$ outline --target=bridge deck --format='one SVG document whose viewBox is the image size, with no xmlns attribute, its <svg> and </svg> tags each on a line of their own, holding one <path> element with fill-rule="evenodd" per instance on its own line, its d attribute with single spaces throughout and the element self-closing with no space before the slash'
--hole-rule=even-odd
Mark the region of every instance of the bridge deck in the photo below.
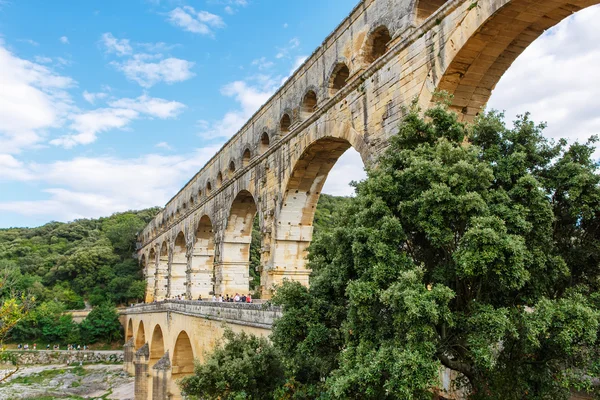
<svg viewBox="0 0 600 400">
<path fill-rule="evenodd" d="M 274 321 L 281 316 L 281 308 L 270 305 L 270 303 L 227 303 L 207 301 L 167 300 L 159 302 L 133 305 L 122 312 L 127 315 L 171 312 L 184 315 L 212 320 L 221 321 L 233 324 L 260 328 L 271 329 Z"/>
</svg>

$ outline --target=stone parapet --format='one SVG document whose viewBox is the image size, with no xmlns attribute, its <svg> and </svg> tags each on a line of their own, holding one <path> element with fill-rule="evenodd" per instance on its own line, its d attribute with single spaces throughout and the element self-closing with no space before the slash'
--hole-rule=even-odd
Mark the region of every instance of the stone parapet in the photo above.
<svg viewBox="0 0 600 400">
<path fill-rule="evenodd" d="M 233 324 L 267 329 L 271 329 L 275 320 L 281 317 L 282 313 L 281 308 L 270 305 L 267 303 L 260 304 L 236 303 L 224 303 L 205 301 L 187 301 L 170 300 L 155 303 L 141 304 L 130 307 L 122 312 L 128 315 L 170 312 L 212 320 L 221 321 Z"/>
<path fill-rule="evenodd" d="M 16 355 L 19 365 L 40 365 L 63 364 L 67 365 L 78 364 L 80 361 L 84 363 L 124 363 L 124 351 L 74 351 L 60 350 L 56 351 L 52 350 L 41 350 L 15 351 L 9 350 Z"/>
</svg>

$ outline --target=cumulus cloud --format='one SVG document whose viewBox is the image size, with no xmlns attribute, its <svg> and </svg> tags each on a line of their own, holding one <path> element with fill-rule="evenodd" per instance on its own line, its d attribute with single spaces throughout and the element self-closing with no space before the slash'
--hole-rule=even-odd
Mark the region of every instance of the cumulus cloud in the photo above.
<svg viewBox="0 0 600 400">
<path fill-rule="evenodd" d="M 58 74 L 46 66 L 19 58 L 4 47 L 0 41 L 0 81 L 2 85 L 0 92 L 0 150 L 4 153 L 16 153 L 25 148 L 37 145 L 42 141 L 48 129 L 59 126 L 72 107 L 72 101 L 67 89 L 75 86 L 75 81 L 69 77 Z"/>
<path fill-rule="evenodd" d="M 122 56 L 132 54 L 133 49 L 128 39 L 119 39 L 113 36 L 109 31 L 108 33 L 104 33 L 101 37 L 101 43 L 107 53 L 113 53 Z"/>
<path fill-rule="evenodd" d="M 297 49 L 300 45 L 300 40 L 297 38 L 292 38 L 287 44 L 286 46 L 278 48 L 278 53 L 276 54 L 276 58 L 279 59 L 289 57 L 290 52 L 295 49 Z"/>
<path fill-rule="evenodd" d="M 109 102 L 109 108 L 102 108 L 76 114 L 70 116 L 71 122 L 69 128 L 76 133 L 65 135 L 50 141 L 51 144 L 67 148 L 71 148 L 77 145 L 83 145 L 93 143 L 97 138 L 97 134 L 114 129 L 123 129 L 133 121 L 140 118 L 157 118 L 164 119 L 176 117 L 185 107 L 182 103 L 156 98 L 152 98 L 146 95 L 143 95 L 135 99 L 126 98 Z"/>
<path fill-rule="evenodd" d="M 214 34 L 213 29 L 222 28 L 226 25 L 220 16 L 204 11 L 196 11 L 192 6 L 185 6 L 183 7 L 177 7 L 168 13 L 168 21 L 172 24 L 192 33 L 211 36 Z"/>
<path fill-rule="evenodd" d="M 161 156 L 153 154 L 131 159 L 123 159 L 112 157 L 89 158 L 82 157 L 45 164 L 24 164 L 0 157 L 0 171 L 4 171 L 4 162 L 11 164 L 14 171 L 7 171 L 12 180 L 19 181 L 23 180 L 41 182 L 49 186 L 44 192 L 47 198 L 42 200 L 30 201 L 10 201 L 0 202 L 0 212 L 7 212 L 36 217 L 41 221 L 54 220 L 66 221 L 78 218 L 89 218 L 109 215 L 115 212 L 138 209 L 165 204 L 180 189 L 183 184 L 207 162 L 218 149 L 217 145 L 192 151 L 184 155 Z M 0 174 L 4 178 L 8 175 Z"/>
<path fill-rule="evenodd" d="M 535 121 L 547 121 L 546 136 L 554 138 L 565 137 L 573 141 L 578 140 L 583 143 L 591 134 L 600 134 L 600 98 L 593 89 L 600 87 L 600 49 L 597 45 L 600 40 L 600 31 L 597 27 L 597 22 L 600 17 L 600 6 L 594 6 L 578 12 L 545 33 L 528 47 L 503 76 L 495 89 L 487 107 L 506 111 L 507 120 L 513 120 L 516 115 L 529 111 Z"/>
<path fill-rule="evenodd" d="M 59 39 L 62 44 L 69 44 L 69 40 L 67 36 L 61 36 Z"/>
<path fill-rule="evenodd" d="M 175 58 L 168 58 L 155 62 L 147 61 L 148 57 L 138 55 L 124 62 L 110 62 L 113 66 L 124 73 L 127 78 L 137 83 L 144 88 L 149 88 L 160 82 L 164 82 L 170 84 L 187 80 L 196 75 L 191 70 L 195 63 L 186 60 Z"/>
<path fill-rule="evenodd" d="M 88 90 L 84 91 L 82 95 L 87 102 L 91 104 L 95 104 L 96 100 L 100 100 L 105 98 L 109 95 L 107 93 L 101 92 L 94 93 L 88 92 Z"/>
</svg>

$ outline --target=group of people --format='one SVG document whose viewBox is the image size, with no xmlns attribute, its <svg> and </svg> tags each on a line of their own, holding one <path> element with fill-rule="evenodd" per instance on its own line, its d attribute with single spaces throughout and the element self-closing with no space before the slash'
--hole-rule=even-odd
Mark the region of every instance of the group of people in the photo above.
<svg viewBox="0 0 600 400">
<path fill-rule="evenodd" d="M 246 295 L 237 293 L 234 295 L 236 296 L 230 297 L 228 293 L 224 299 L 222 295 L 217 296 L 213 295 L 212 300 L 214 302 L 225 302 L 246 303 L 252 303 L 252 299 L 251 294 Z"/>
<path fill-rule="evenodd" d="M 17 347 L 18 350 L 37 350 L 37 344 L 34 342 L 31 348 L 28 343 L 24 344 L 19 343 Z M 84 344 L 83 346 L 79 345 L 75 346 L 75 345 L 68 344 L 67 346 L 67 350 L 86 350 L 88 349 L 86 345 Z M 52 350 L 60 350 L 60 344 L 56 344 L 52 346 Z M 46 344 L 46 350 L 50 350 L 50 344 Z"/>
</svg>

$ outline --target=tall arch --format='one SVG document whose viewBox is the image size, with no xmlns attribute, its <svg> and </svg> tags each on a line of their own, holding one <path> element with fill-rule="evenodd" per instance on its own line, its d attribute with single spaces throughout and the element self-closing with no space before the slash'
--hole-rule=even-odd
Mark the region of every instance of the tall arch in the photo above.
<svg viewBox="0 0 600 400">
<path fill-rule="evenodd" d="M 257 205 L 251 193 L 243 189 L 236 197 L 232 203 L 222 244 L 220 267 L 217 273 L 218 294 L 226 294 L 233 295 L 236 293 L 248 293 L 249 289 L 249 277 L 250 247 L 252 235 L 252 227 L 254 218 L 257 212 Z"/>
<path fill-rule="evenodd" d="M 308 118 L 317 108 L 318 101 L 316 92 L 313 90 L 308 90 L 304 96 L 302 100 L 301 109 L 301 118 L 304 119 Z"/>
<path fill-rule="evenodd" d="M 146 339 L 144 325 L 143 321 L 140 321 L 137 331 L 135 341 L 135 348 L 136 350 L 143 346 L 146 342 Z"/>
<path fill-rule="evenodd" d="M 126 342 L 133 338 L 133 321 L 130 317 L 128 322 L 127 325 L 127 326 L 125 338 L 125 342 Z"/>
<path fill-rule="evenodd" d="M 173 353 L 171 370 L 172 384 L 171 392 L 173 395 L 173 399 L 181 399 L 180 390 L 177 384 L 178 380 L 186 376 L 193 374 L 194 370 L 194 355 L 192 346 L 188 335 L 185 331 L 181 331 L 176 340 Z"/>
<path fill-rule="evenodd" d="M 250 149 L 246 148 L 242 156 L 242 166 L 244 167 L 248 166 L 252 158 Z"/>
<path fill-rule="evenodd" d="M 441 7 L 447 0 L 417 0 L 415 7 L 415 21 L 417 25 L 420 25 Z"/>
<path fill-rule="evenodd" d="M 348 139 L 337 137 L 324 137 L 315 141 L 308 146 L 296 162 L 286 185 L 279 213 L 276 218 L 274 244 L 273 265 L 269 273 L 269 286 L 263 290 L 264 296 L 269 296 L 273 284 L 280 284 L 283 279 L 292 279 L 308 285 L 309 272 L 306 267 L 307 249 L 312 239 L 313 229 L 313 221 L 322 188 L 329 173 L 337 161 L 352 145 Z"/>
<path fill-rule="evenodd" d="M 158 301 L 164 300 L 167 296 L 168 284 L 169 277 L 168 276 L 169 262 L 168 247 L 166 239 L 162 244 L 160 249 L 158 265 L 156 273 L 155 288 L 155 299 Z"/>
<path fill-rule="evenodd" d="M 290 131 L 291 122 L 291 118 L 289 114 L 288 113 L 284 113 L 280 121 L 280 132 L 282 133 L 286 133 Z"/>
<path fill-rule="evenodd" d="M 163 333 L 161 327 L 157 324 L 154 329 L 153 332 L 150 344 L 150 354 L 149 367 L 154 366 L 163 356 L 165 352 L 165 346 Z"/>
<path fill-rule="evenodd" d="M 448 36 L 446 42 L 453 45 L 439 44 L 444 47 L 442 61 L 433 66 L 435 71 L 430 72 L 432 83 L 424 87 L 420 101 L 423 106 L 427 106 L 433 97 L 432 88 L 446 91 L 453 95 L 452 108 L 463 116 L 465 120 L 472 120 L 487 102 L 498 81 L 518 56 L 537 38 L 545 31 L 573 13 L 589 6 L 600 3 L 600 0 L 566 0 L 552 1 L 530 0 L 492 0 L 485 2 L 478 2 L 476 7 L 472 7 L 466 2 L 454 12 L 463 15 L 462 29 Z"/>
<path fill-rule="evenodd" d="M 390 43 L 392 39 L 391 35 L 388 29 L 385 25 L 381 25 L 374 30 L 369 34 L 362 50 L 364 62 L 368 64 L 372 63 L 383 55 L 388 51 Z"/>
<path fill-rule="evenodd" d="M 144 271 L 146 278 L 146 291 L 145 302 L 150 303 L 154 301 L 155 295 L 155 285 L 156 263 L 156 253 L 153 247 L 149 253 L 148 259 L 147 259 Z"/>
<path fill-rule="evenodd" d="M 260 154 L 262 154 L 266 152 L 269 149 L 270 145 L 270 140 L 269 136 L 267 132 L 263 132 L 261 136 L 261 137 L 259 145 Z"/>
<path fill-rule="evenodd" d="M 345 86 L 346 86 L 350 73 L 349 67 L 343 62 L 338 62 L 334 67 L 331 74 L 329 81 L 329 92 L 331 96 L 332 96 Z"/>
<path fill-rule="evenodd" d="M 171 265 L 170 280 L 169 278 L 170 285 L 169 296 L 174 297 L 179 295 L 186 296 L 187 292 L 186 284 L 187 282 L 187 247 L 184 233 L 180 230 L 175 240 Z"/>
<path fill-rule="evenodd" d="M 195 235 L 195 241 L 193 249 L 191 264 L 190 280 L 188 283 L 191 299 L 197 299 L 200 295 L 204 298 L 208 298 L 213 289 L 214 265 L 215 246 L 212 222 L 207 215 L 203 216 L 198 224 Z"/>
</svg>

